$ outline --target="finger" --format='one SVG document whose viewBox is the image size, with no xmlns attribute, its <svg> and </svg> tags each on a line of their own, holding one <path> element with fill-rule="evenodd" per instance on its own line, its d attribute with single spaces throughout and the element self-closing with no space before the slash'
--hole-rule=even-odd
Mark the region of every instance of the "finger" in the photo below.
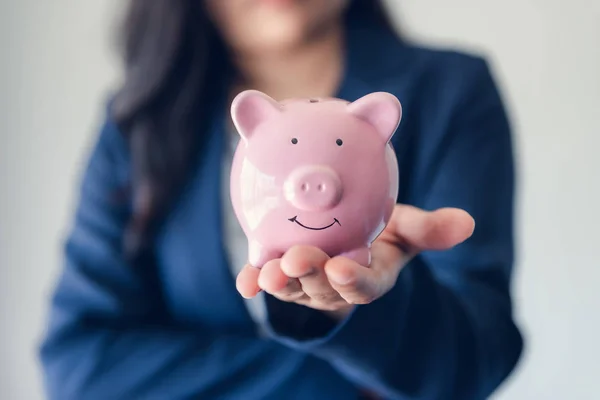
<svg viewBox="0 0 600 400">
<path fill-rule="evenodd" d="M 310 246 L 294 246 L 285 253 L 281 259 L 281 269 L 288 277 L 299 278 L 313 274 L 318 269 L 322 269 L 325 263 L 330 258 L 327 254 L 318 248 Z"/>
<path fill-rule="evenodd" d="M 332 288 L 324 271 L 324 267 L 326 263 L 330 258 L 326 253 L 314 247 L 302 246 L 296 246 L 287 251 L 281 259 L 281 269 L 288 277 L 298 278 L 303 291 L 306 295 L 317 302 L 325 304 L 329 304 L 341 301 L 342 299 L 337 292 Z"/>
<path fill-rule="evenodd" d="M 301 285 L 297 279 L 288 277 L 281 271 L 280 264 L 280 259 L 276 259 L 268 262 L 262 267 L 258 280 L 258 286 L 266 292 L 282 300 L 291 301 L 302 298 L 304 295 Z"/>
<path fill-rule="evenodd" d="M 388 271 L 389 269 L 395 267 L 398 271 L 403 266 L 410 261 L 414 254 L 406 252 L 401 248 L 392 243 L 385 241 L 375 241 L 371 247 L 371 256 L 372 260 L 370 267 L 372 269 L 380 269 Z M 394 271 L 389 271 L 392 276 Z"/>
<path fill-rule="evenodd" d="M 381 238 L 385 240 L 394 240 L 404 245 L 412 252 L 417 252 L 423 250 L 445 250 L 460 244 L 472 235 L 475 225 L 473 218 L 466 211 L 455 208 L 443 208 L 433 211 L 426 211 L 409 205 L 397 205 L 388 225 Z"/>
<path fill-rule="evenodd" d="M 325 266 L 325 272 L 333 289 L 335 289 L 345 301 L 351 304 L 367 304 L 378 298 L 388 291 L 395 283 L 397 276 L 397 272 L 392 271 L 392 266 L 383 266 L 380 260 L 373 258 L 370 268 L 366 268 L 351 260 L 344 257 L 334 257 Z"/>
<path fill-rule="evenodd" d="M 236 287 L 238 291 L 243 297 L 247 298 L 251 298 L 255 296 L 259 293 L 261 289 L 258 285 L 258 278 L 260 273 L 260 269 L 247 264 L 239 273 L 236 279 Z"/>
</svg>

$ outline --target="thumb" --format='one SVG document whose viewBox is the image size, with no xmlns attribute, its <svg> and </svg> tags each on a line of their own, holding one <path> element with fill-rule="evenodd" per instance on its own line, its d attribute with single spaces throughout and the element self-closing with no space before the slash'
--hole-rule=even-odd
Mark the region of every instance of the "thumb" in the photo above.
<svg viewBox="0 0 600 400">
<path fill-rule="evenodd" d="M 388 224 L 382 236 L 384 240 L 397 242 L 413 251 L 432 250 L 445 250 L 455 246 L 467 240 L 473 233 L 475 226 L 475 222 L 471 215 L 462 209 L 454 208 L 443 208 L 433 211 L 427 211 L 408 205 L 397 205 Z"/>
</svg>

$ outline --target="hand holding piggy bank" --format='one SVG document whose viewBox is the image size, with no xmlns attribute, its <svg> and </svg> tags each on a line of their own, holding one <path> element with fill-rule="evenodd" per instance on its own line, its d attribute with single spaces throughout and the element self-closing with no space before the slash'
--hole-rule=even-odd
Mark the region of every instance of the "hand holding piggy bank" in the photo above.
<svg viewBox="0 0 600 400">
<path fill-rule="evenodd" d="M 390 141 L 400 122 L 402 113 L 400 102 L 393 95 L 382 92 L 369 94 L 351 103 L 337 99 L 295 99 L 279 102 L 258 91 L 250 90 L 241 93 L 234 99 L 231 108 L 233 122 L 241 138 L 234 156 L 231 174 L 231 199 L 235 213 L 248 240 L 248 262 L 255 267 L 261 267 L 270 260 L 280 257 L 294 245 L 309 245 L 319 248 L 332 257 L 340 255 L 347 257 L 366 267 L 371 262 L 370 245 L 387 225 L 395 205 L 398 192 L 398 163 Z"/>
</svg>

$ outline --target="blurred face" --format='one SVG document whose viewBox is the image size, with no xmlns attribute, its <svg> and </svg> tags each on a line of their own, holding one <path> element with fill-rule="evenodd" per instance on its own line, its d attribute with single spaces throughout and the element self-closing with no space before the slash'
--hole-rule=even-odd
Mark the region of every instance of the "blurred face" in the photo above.
<svg viewBox="0 0 600 400">
<path fill-rule="evenodd" d="M 280 50 L 284 50 L 303 43 L 334 24 L 338 20 L 350 0 L 204 0 L 211 18 L 231 48 L 240 52 L 254 52 Z"/>
</svg>

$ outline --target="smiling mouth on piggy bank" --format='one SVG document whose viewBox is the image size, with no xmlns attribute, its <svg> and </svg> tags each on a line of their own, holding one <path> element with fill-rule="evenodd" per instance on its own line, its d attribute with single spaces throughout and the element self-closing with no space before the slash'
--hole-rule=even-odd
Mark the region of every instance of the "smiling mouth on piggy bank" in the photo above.
<svg viewBox="0 0 600 400">
<path fill-rule="evenodd" d="M 340 222 L 337 218 L 333 218 L 333 222 L 331 224 L 321 227 L 312 227 L 302 224 L 299 220 L 298 222 L 297 215 L 293 217 L 288 219 L 290 222 L 295 223 L 304 228 L 310 230 L 324 230 L 329 228 L 336 224 L 336 223 L 341 226 Z"/>
</svg>

